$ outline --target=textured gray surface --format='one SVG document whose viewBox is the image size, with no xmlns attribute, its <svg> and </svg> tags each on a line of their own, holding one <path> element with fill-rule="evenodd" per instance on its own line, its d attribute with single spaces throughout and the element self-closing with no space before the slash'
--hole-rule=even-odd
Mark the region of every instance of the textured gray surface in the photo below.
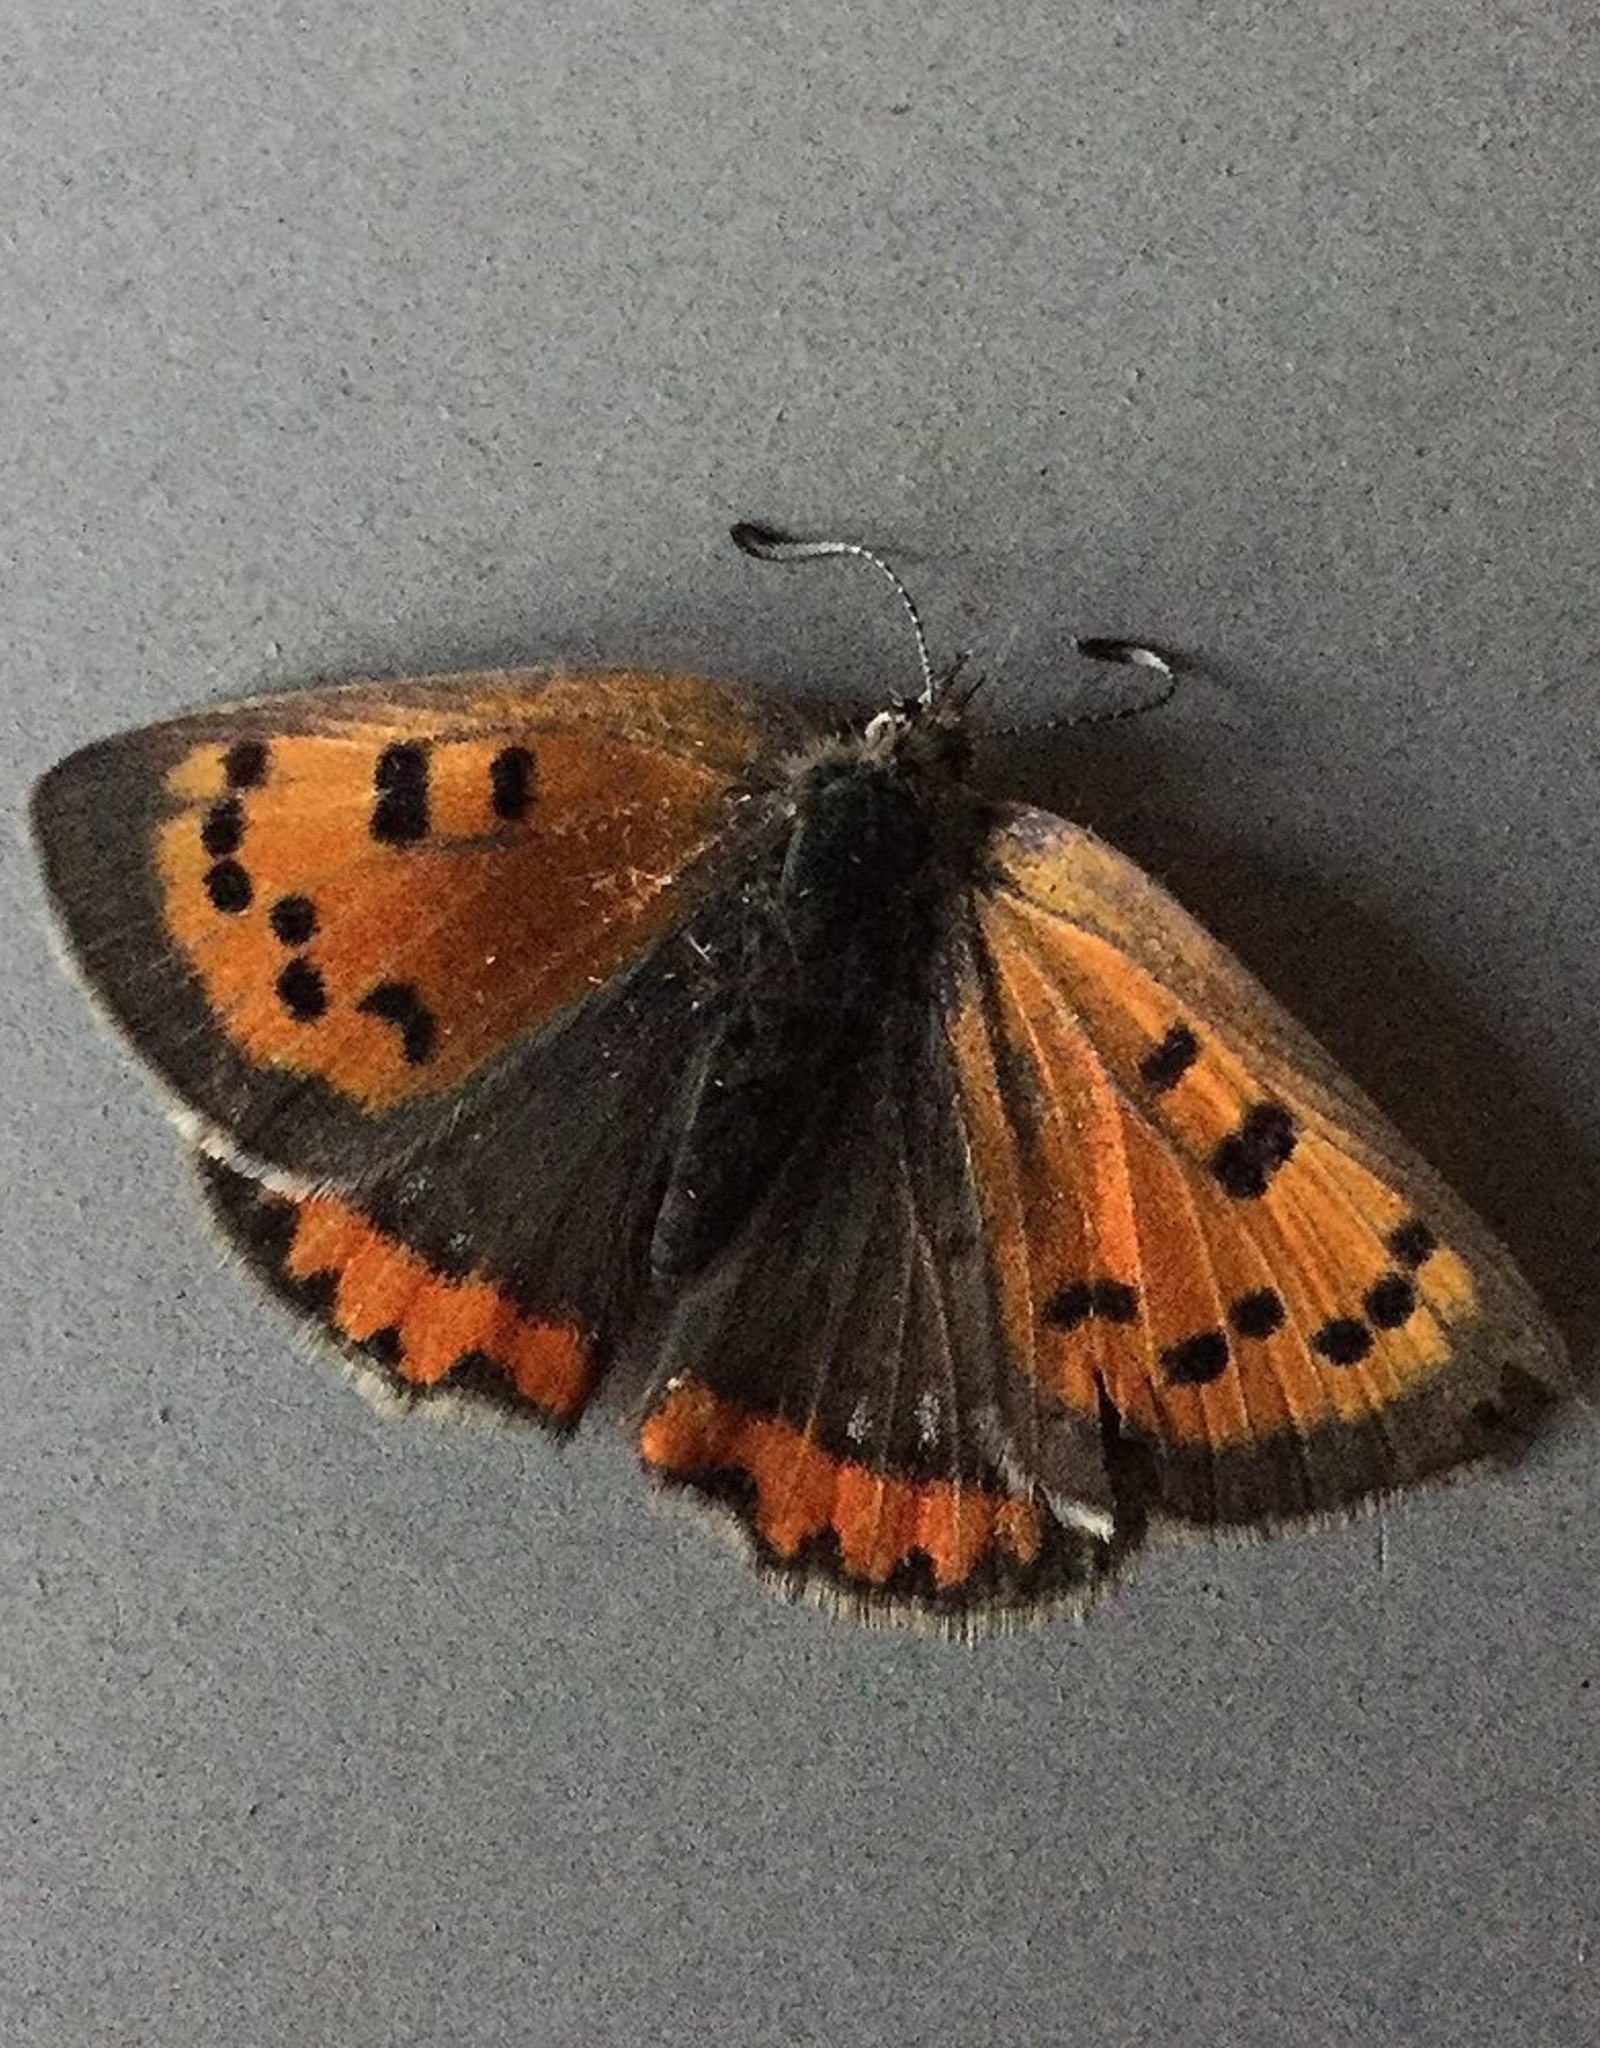
<svg viewBox="0 0 1600 2048">
<path fill-rule="evenodd" d="M 1598 1323 L 1595 651 L 1600 647 L 1593 147 L 1600 50 L 1583 8 L 1017 5 L 766 10 L 710 5 L 77 8 L 11 0 L 5 40 L 1 324 L 5 806 L 61 750 L 104 731 L 283 679 L 547 653 L 689 665 L 873 700 L 905 681 L 907 647 L 870 580 L 752 568 L 722 538 L 735 515 L 862 531 L 899 553 L 944 645 L 1016 637 L 986 708 L 995 785 L 1087 817 L 1156 869 L 1288 999 L 1510 1238 L 1585 1353 Z M 627 1450 L 385 1426 L 296 1351 L 287 1323 L 217 1265 L 158 1110 L 52 966 L 26 848 L 0 839 L 4 1430 L 0 1439 L 0 2038 L 41 2044 L 764 2043 L 1574 2044 L 1596 2035 L 1595 1435 L 1575 1420 L 1520 1474 L 1415 1501 L 1375 1522 L 1159 1557 L 1094 1620 L 968 1654 L 772 1607 L 698 1529 L 644 1505 Z M 1070 631 L 1142 631 L 1204 654 L 1216 673 L 1156 719 L 1090 733 L 1049 729 L 1082 680 L 1064 647 Z"/>
</svg>

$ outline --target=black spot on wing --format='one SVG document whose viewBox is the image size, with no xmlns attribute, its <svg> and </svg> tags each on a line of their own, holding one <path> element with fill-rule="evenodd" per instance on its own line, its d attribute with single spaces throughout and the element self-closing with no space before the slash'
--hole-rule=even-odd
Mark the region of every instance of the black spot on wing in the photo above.
<svg viewBox="0 0 1600 2048">
<path fill-rule="evenodd" d="M 209 899 L 216 909 L 227 914 L 239 914 L 249 907 L 253 897 L 253 886 L 247 872 L 239 862 L 230 858 L 215 862 L 203 878 Z"/>
<path fill-rule="evenodd" d="M 1381 1329 L 1394 1329 L 1404 1324 L 1414 1312 L 1417 1305 L 1416 1287 L 1404 1273 L 1392 1272 L 1381 1276 L 1368 1291 L 1363 1300 L 1363 1306 L 1372 1324 Z"/>
<path fill-rule="evenodd" d="M 1137 1289 L 1119 1281 L 1100 1279 L 1073 1282 L 1059 1289 L 1043 1308 L 1043 1320 L 1049 1327 L 1069 1332 L 1092 1317 L 1115 1323 L 1131 1323 L 1137 1319 L 1139 1308 Z"/>
<path fill-rule="evenodd" d="M 1131 1286 L 1114 1280 L 1099 1280 L 1091 1284 L 1093 1313 L 1100 1319 L 1120 1323 L 1131 1323 L 1137 1319 L 1139 1308 L 1137 1290 Z"/>
<path fill-rule="evenodd" d="M 1075 1329 L 1090 1318 L 1093 1312 L 1091 1285 L 1085 1281 L 1079 1281 L 1060 1288 L 1044 1306 L 1043 1321 L 1052 1328 L 1064 1331 Z"/>
<path fill-rule="evenodd" d="M 1168 1091 L 1177 1085 L 1198 1057 L 1200 1049 L 1198 1038 L 1188 1026 L 1179 1023 L 1173 1025 L 1162 1040 L 1140 1061 L 1139 1070 L 1141 1078 L 1152 1091 L 1159 1093 Z"/>
<path fill-rule="evenodd" d="M 430 828 L 427 748 L 414 742 L 392 744 L 379 755 L 374 772 L 375 800 L 370 823 L 371 836 L 384 844 L 411 844 L 426 837 Z"/>
<path fill-rule="evenodd" d="M 357 1009 L 394 1027 L 399 1032 L 404 1056 L 408 1064 L 421 1065 L 431 1058 L 437 1043 L 437 1022 L 412 985 L 398 982 L 385 982 L 377 985 L 360 1000 Z"/>
<path fill-rule="evenodd" d="M 305 945 L 316 933 L 317 922 L 314 904 L 303 895 L 287 895 L 276 899 L 269 913 L 269 921 L 274 934 L 283 945 L 293 947 Z"/>
<path fill-rule="evenodd" d="M 1174 1385 L 1205 1385 L 1217 1379 L 1227 1368 L 1230 1358 L 1230 1348 L 1226 1334 L 1219 1328 L 1197 1333 L 1165 1349 L 1161 1356 L 1162 1370 L 1167 1381 Z"/>
<path fill-rule="evenodd" d="M 1296 1146 L 1296 1133 L 1292 1117 L 1280 1104 L 1260 1103 L 1247 1110 L 1238 1130 L 1220 1142 L 1213 1155 L 1210 1169 L 1223 1190 L 1235 1199 L 1253 1199 L 1263 1195 L 1277 1171 L 1290 1159 Z"/>
<path fill-rule="evenodd" d="M 243 841 L 244 817 L 242 804 L 235 795 L 214 803 L 206 813 L 201 829 L 201 843 L 205 851 L 215 859 L 225 858 L 237 853 Z"/>
<path fill-rule="evenodd" d="M 234 743 L 224 755 L 223 768 L 228 785 L 234 789 L 257 787 L 265 781 L 269 760 L 268 746 L 260 739 L 244 739 Z"/>
<path fill-rule="evenodd" d="M 1356 1365 L 1366 1358 L 1372 1349 L 1373 1335 L 1367 1324 L 1357 1318 L 1339 1317 L 1330 1320 L 1317 1330 L 1312 1340 L 1314 1350 L 1332 1364 L 1345 1367 Z"/>
<path fill-rule="evenodd" d="M 1412 1218 L 1398 1226 L 1390 1233 L 1387 1241 L 1388 1249 L 1399 1265 L 1414 1270 L 1420 1268 L 1437 1248 L 1437 1241 L 1432 1232 L 1420 1219 Z"/>
<path fill-rule="evenodd" d="M 225 914 L 236 915 L 248 908 L 255 895 L 251 878 L 241 863 L 234 858 L 243 843 L 245 822 L 244 811 L 239 796 L 231 795 L 210 805 L 203 818 L 200 831 L 201 845 L 213 862 L 204 877 L 204 887 L 213 906 Z"/>
<path fill-rule="evenodd" d="M 491 804 L 496 817 L 509 822 L 522 819 L 532 805 L 536 784 L 536 760 L 530 749 L 512 745 L 500 751 L 490 763 Z"/>
<path fill-rule="evenodd" d="M 1274 1289 L 1264 1288 L 1241 1296 L 1232 1303 L 1228 1311 L 1228 1321 L 1237 1335 L 1260 1341 L 1271 1336 L 1283 1326 L 1286 1314 L 1284 1304 Z"/>
<path fill-rule="evenodd" d="M 279 998 L 288 1014 L 298 1022 L 311 1022 L 323 1015 L 327 1007 L 326 989 L 321 973 L 305 957 L 297 956 L 286 964 L 277 977 L 276 987 Z"/>
</svg>

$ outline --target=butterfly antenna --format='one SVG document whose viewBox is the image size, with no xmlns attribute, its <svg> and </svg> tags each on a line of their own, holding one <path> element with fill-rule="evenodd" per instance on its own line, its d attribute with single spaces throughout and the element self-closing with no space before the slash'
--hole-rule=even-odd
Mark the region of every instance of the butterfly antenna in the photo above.
<svg viewBox="0 0 1600 2048">
<path fill-rule="evenodd" d="M 730 528 L 730 536 L 739 550 L 756 559 L 784 563 L 802 562 L 835 557 L 852 557 L 868 563 L 885 577 L 896 592 L 915 636 L 923 687 L 917 702 L 925 709 L 932 707 L 939 695 L 921 616 L 903 581 L 887 561 L 862 544 L 838 539 L 804 539 L 756 523 L 742 522 Z"/>
<path fill-rule="evenodd" d="M 1110 638 L 1075 638 L 1072 645 L 1079 654 L 1094 660 L 1120 665 L 1146 668 L 1157 672 L 1164 680 L 1155 694 L 1138 702 L 1097 713 L 1074 722 L 1084 724 L 1098 724 L 1146 714 L 1168 703 L 1178 688 L 1181 664 L 1177 658 L 1147 644 Z"/>
</svg>

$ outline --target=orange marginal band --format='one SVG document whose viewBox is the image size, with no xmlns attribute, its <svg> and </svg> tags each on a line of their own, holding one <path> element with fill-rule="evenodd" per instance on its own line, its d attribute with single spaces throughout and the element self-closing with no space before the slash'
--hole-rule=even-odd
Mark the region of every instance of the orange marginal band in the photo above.
<svg viewBox="0 0 1600 2048">
<path fill-rule="evenodd" d="M 389 1365 L 396 1379 L 422 1390 L 436 1385 L 469 1359 L 497 1370 L 507 1390 L 559 1423 L 577 1419 L 594 1379 L 590 1348 L 572 1324 L 539 1322 L 523 1313 L 498 1287 L 483 1278 L 450 1279 L 337 1198 L 317 1196 L 295 1201 L 293 1234 L 282 1264 L 287 1278 L 303 1283 L 332 1275 L 335 1293 L 326 1317 L 337 1335 L 358 1346 L 389 1332 Z"/>
<path fill-rule="evenodd" d="M 1026 1500 L 947 1480 L 917 1480 L 875 1472 L 858 1462 L 835 1459 L 794 1425 L 725 1399 L 693 1379 L 679 1379 L 643 1424 L 639 1445 L 645 1464 L 664 1478 L 687 1480 L 712 1473 L 742 1474 L 754 1488 L 754 1525 L 761 1539 L 780 1559 L 793 1560 L 807 1541 L 832 1531 L 846 1573 L 879 1587 L 917 1553 L 928 1559 L 936 1586 L 947 1591 L 962 1585 L 991 1550 L 1025 1567 L 1038 1557 L 1044 1537 L 1040 1511 Z"/>
</svg>

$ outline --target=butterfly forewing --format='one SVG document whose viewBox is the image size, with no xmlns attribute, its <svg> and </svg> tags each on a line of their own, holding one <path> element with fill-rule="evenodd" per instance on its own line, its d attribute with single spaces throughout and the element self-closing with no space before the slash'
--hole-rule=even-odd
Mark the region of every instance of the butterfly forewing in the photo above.
<svg viewBox="0 0 1600 2048">
<path fill-rule="evenodd" d="M 1339 1505 L 1484 1454 L 1568 1375 L 1560 1346 L 1508 1256 L 1266 994 L 1151 881 L 1088 834 L 1041 813 L 1015 811 L 990 841 L 976 946 L 951 1023 L 1000 1291 L 1015 1353 L 1059 1402 L 1086 1417 L 1106 1404 L 1149 1465 L 1157 1503 L 1201 1520 L 1253 1520 Z"/>
<path fill-rule="evenodd" d="M 333 688 L 205 713 L 89 747 L 61 764 L 38 787 L 33 817 L 48 882 L 80 964 L 120 1025 L 218 1144 L 293 1173 L 340 1175 L 414 1142 L 485 1062 L 613 977 L 684 916 L 736 836 L 752 764 L 794 729 L 735 689 L 691 678 L 525 671 Z"/>
<path fill-rule="evenodd" d="M 1026 1476 L 1006 1472 L 1007 1446 L 1027 1439 L 1026 1394 L 1005 1347 L 989 1284 L 986 1252 L 954 1106 L 954 1082 L 933 1011 L 904 1013 L 855 1064 L 840 1063 L 814 1098 L 804 1127 L 745 1225 L 713 1268 L 678 1294 L 650 1346 L 658 1373 L 641 1432 L 641 1451 L 653 1472 L 737 1516 L 758 1566 L 779 1585 L 867 1617 L 911 1616 L 953 1634 L 1089 1600 L 1117 1561 L 1108 1516 L 1057 1514 L 1036 1461 Z M 1067 1507 L 1099 1502 L 1100 1460 L 1093 1433 L 1069 1426 L 1053 1446 L 1057 1467 L 1075 1447 Z"/>
</svg>

